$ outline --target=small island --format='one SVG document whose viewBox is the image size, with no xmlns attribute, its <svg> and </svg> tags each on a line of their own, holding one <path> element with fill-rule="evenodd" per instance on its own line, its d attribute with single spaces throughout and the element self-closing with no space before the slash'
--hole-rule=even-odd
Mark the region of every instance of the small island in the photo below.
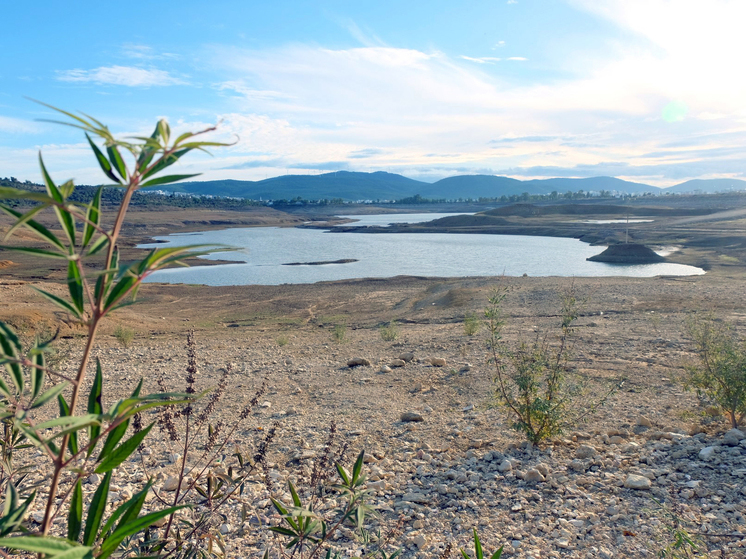
<svg viewBox="0 0 746 559">
<path fill-rule="evenodd" d="M 339 264 L 343 264 L 357 262 L 357 259 L 338 259 L 340 260 L 328 261 L 304 262 L 286 263 L 282 265 L 289 266 L 315 265 Z"/>
<path fill-rule="evenodd" d="M 638 243 L 626 243 L 622 244 L 609 245 L 606 250 L 599 254 L 586 258 L 589 261 L 625 264 L 644 264 L 666 262 L 665 258 L 659 255 L 650 248 Z"/>
</svg>

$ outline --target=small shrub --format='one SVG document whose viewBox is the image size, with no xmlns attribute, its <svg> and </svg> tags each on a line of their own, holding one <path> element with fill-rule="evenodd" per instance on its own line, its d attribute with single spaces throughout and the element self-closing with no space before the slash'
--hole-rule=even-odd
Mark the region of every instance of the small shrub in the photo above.
<svg viewBox="0 0 746 559">
<path fill-rule="evenodd" d="M 379 330 L 380 335 L 382 340 L 387 341 L 392 341 L 396 340 L 399 336 L 399 326 L 396 321 L 392 321 L 387 325 L 382 326 Z"/>
<path fill-rule="evenodd" d="M 346 339 L 346 333 L 347 329 L 346 325 L 342 324 L 337 324 L 333 326 L 332 335 L 332 339 L 339 343 L 343 343 Z"/>
<path fill-rule="evenodd" d="M 570 356 L 573 345 L 573 324 L 579 315 L 579 302 L 572 288 L 562 296 L 561 322 L 558 333 L 554 338 L 548 333 L 537 332 L 533 340 L 520 340 L 516 347 L 511 347 L 502 340 L 502 330 L 505 324 L 502 307 L 507 291 L 498 289 L 490 299 L 485 314 L 489 331 L 488 345 L 491 351 L 491 361 L 495 367 L 496 398 L 499 404 L 506 408 L 513 419 L 512 427 L 525 435 L 528 440 L 536 444 L 561 433 L 585 419 L 609 398 L 618 387 L 611 387 L 602 398 L 593 401 L 588 398 L 583 379 L 572 370 Z"/>
<path fill-rule="evenodd" d="M 289 344 L 289 339 L 287 335 L 281 335 L 276 338 L 276 342 L 278 346 L 283 347 Z"/>
<path fill-rule="evenodd" d="M 114 336 L 124 349 L 128 349 L 130 345 L 134 338 L 134 330 L 130 328 L 120 325 L 118 325 L 114 331 Z"/>
<path fill-rule="evenodd" d="M 475 313 L 471 313 L 466 315 L 464 319 L 463 326 L 465 335 L 469 336 L 473 336 L 478 333 L 481 325 L 479 317 Z"/>
<path fill-rule="evenodd" d="M 700 398 L 721 408 L 728 417 L 733 428 L 737 428 L 746 414 L 746 342 L 740 340 L 732 324 L 716 320 L 712 314 L 692 316 L 686 323 L 687 332 L 694 344 L 698 359 L 698 363 L 692 363 L 685 366 L 686 374 L 684 381 L 685 387 L 696 391 Z"/>
</svg>

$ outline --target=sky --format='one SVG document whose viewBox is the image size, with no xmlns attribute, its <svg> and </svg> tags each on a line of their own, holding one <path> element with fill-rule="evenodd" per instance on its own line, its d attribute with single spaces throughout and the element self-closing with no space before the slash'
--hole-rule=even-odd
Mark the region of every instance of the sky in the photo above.
<svg viewBox="0 0 746 559">
<path fill-rule="evenodd" d="M 491 174 L 519 178 L 612 176 L 664 187 L 697 178 L 746 178 L 746 75 L 741 64 L 746 48 L 746 3 L 741 0 L 412 0 L 274 0 L 161 1 L 124 3 L 0 0 L 0 49 L 0 175 L 39 182 L 37 155 L 40 150 L 55 181 L 73 178 L 80 185 L 106 182 L 80 131 L 42 121 L 56 115 L 28 98 L 96 117 L 119 136 L 149 135 L 158 119 L 165 117 L 176 131 L 197 130 L 219 123 L 212 139 L 233 144 L 179 163 L 179 173 L 200 172 L 199 180 L 229 179 L 258 180 L 286 174 L 318 174 L 331 171 L 386 171 L 429 182 L 459 174 Z"/>
</svg>

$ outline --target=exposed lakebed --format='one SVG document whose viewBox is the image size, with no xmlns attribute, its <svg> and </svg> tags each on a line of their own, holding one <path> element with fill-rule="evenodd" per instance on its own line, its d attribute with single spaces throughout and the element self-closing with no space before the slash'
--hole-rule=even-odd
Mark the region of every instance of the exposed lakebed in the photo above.
<svg viewBox="0 0 746 559">
<path fill-rule="evenodd" d="M 213 285 L 274 285 L 286 283 L 307 283 L 358 278 L 380 278 L 401 275 L 437 277 L 492 276 L 502 275 L 557 276 L 613 276 L 650 277 L 660 275 L 696 275 L 704 273 L 700 268 L 670 263 L 623 265 L 585 261 L 589 257 L 603 252 L 603 247 L 591 246 L 576 239 L 517 235 L 424 233 L 332 234 L 324 230 L 307 228 L 254 227 L 242 229 L 231 229 L 156 237 L 159 242 L 140 246 L 144 248 L 201 244 L 235 247 L 231 252 L 217 251 L 204 258 L 226 261 L 235 260 L 236 264 L 163 270 L 150 277 L 148 281 L 171 283 L 187 283 Z M 432 220 L 443 215 L 425 214 L 349 216 L 360 221 L 354 225 L 384 225 L 389 222 L 412 223 Z"/>
</svg>

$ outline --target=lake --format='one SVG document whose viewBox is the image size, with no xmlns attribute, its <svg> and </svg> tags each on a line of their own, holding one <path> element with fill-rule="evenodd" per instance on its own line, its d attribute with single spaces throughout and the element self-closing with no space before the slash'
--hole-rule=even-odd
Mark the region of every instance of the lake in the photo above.
<svg viewBox="0 0 746 559">
<path fill-rule="evenodd" d="M 659 275 L 696 275 L 704 273 L 702 269 L 676 264 L 621 265 L 586 261 L 587 257 L 601 253 L 605 247 L 594 247 L 575 239 L 537 236 L 427 233 L 332 233 L 316 229 L 253 227 L 171 235 L 156 238 L 159 242 L 139 246 L 145 248 L 200 244 L 233 246 L 238 250 L 227 252 L 215 252 L 205 257 L 214 260 L 235 260 L 235 264 L 163 270 L 152 275 L 147 281 L 154 282 L 202 284 L 214 286 L 231 285 L 302 283 L 370 277 L 389 277 L 400 275 L 439 277 L 519 275 L 540 276 L 614 276 L 651 277 Z M 359 225 L 386 225 L 389 219 L 398 223 L 412 223 L 434 219 L 432 214 L 409 214 L 389 216 L 348 216 L 360 220 Z M 358 260 L 342 264 L 304 265 L 286 265 L 291 263 L 326 262 L 347 259 Z"/>
</svg>

